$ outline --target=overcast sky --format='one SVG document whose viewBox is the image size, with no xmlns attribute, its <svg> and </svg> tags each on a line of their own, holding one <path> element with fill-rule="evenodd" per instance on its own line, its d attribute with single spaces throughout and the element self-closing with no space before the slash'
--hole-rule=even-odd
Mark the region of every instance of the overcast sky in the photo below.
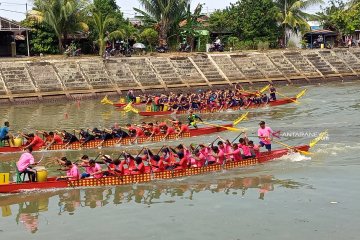
<svg viewBox="0 0 360 240">
<path fill-rule="evenodd" d="M 24 19 L 26 10 L 26 3 L 28 3 L 28 8 L 31 9 L 32 5 L 31 6 L 32 0 L 0 0 L 0 16 L 11 19 L 19 21 Z M 236 2 L 238 0 L 192 0 L 192 6 L 195 7 L 199 3 L 205 3 L 203 10 L 204 13 L 208 12 L 212 12 L 217 9 L 221 9 L 224 8 L 232 3 Z M 134 12 L 133 7 L 140 7 L 139 1 L 135 0 L 117 0 L 118 5 L 120 6 L 126 18 L 134 17 Z M 313 6 L 306 11 L 312 13 L 318 12 L 320 10 L 320 6 Z"/>
</svg>

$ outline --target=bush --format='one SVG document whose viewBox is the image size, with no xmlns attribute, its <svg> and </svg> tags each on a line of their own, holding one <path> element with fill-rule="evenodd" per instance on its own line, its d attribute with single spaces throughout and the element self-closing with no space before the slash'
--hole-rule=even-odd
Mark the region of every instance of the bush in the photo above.
<svg viewBox="0 0 360 240">
<path fill-rule="evenodd" d="M 260 50 L 268 50 L 270 45 L 271 44 L 267 41 L 259 41 L 257 44 L 257 49 Z"/>
<path fill-rule="evenodd" d="M 290 40 L 287 42 L 287 48 L 292 49 L 296 49 L 297 47 L 296 43 L 294 41 Z"/>
</svg>

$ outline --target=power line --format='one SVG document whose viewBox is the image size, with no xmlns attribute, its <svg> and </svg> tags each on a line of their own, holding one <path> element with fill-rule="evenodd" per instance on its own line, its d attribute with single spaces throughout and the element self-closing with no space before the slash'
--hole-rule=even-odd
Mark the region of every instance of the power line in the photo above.
<svg viewBox="0 0 360 240">
<path fill-rule="evenodd" d="M 16 13 L 27 14 L 25 12 L 21 12 L 12 10 L 4 9 L 0 9 L 0 11 L 3 11 Z"/>
</svg>

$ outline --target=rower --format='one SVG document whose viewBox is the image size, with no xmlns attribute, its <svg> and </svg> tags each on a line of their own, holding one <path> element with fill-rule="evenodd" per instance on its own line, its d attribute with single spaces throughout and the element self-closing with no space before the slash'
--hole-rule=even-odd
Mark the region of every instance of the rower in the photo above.
<svg viewBox="0 0 360 240">
<path fill-rule="evenodd" d="M 181 152 L 178 152 L 177 155 L 180 160 L 179 162 L 175 163 L 174 164 L 171 169 L 174 170 L 183 170 L 187 168 L 188 166 L 188 160 L 186 156 Z"/>
<path fill-rule="evenodd" d="M 85 167 L 86 172 L 81 175 L 81 179 L 91 177 L 97 178 L 101 178 L 103 175 L 103 171 L 101 167 L 98 163 L 94 162 L 96 161 L 92 159 L 87 163 L 89 164 L 83 163 L 80 165 L 83 167 Z"/>
<path fill-rule="evenodd" d="M 213 146 L 212 149 L 212 155 L 215 159 L 217 164 L 223 164 L 223 163 L 225 160 L 225 155 L 223 151 L 216 146 Z"/>
<path fill-rule="evenodd" d="M 45 145 L 45 143 L 42 138 L 39 137 L 39 136 L 32 133 L 31 133 L 27 135 L 29 144 L 26 146 L 24 147 L 27 148 L 32 147 L 34 149 L 39 149 Z"/>
<path fill-rule="evenodd" d="M 63 144 L 63 140 L 59 135 L 54 133 L 55 132 L 49 132 L 49 136 L 51 140 L 51 141 L 48 146 L 51 146 L 53 144 Z"/>
<path fill-rule="evenodd" d="M 28 174 L 29 176 L 29 180 L 33 182 L 36 180 L 36 170 L 35 170 L 31 167 L 38 164 L 38 162 L 35 162 L 34 158 L 32 154 L 32 147 L 30 146 L 25 149 L 25 153 L 22 154 L 19 160 L 16 164 L 17 169 L 19 172 L 19 174 Z"/>
<path fill-rule="evenodd" d="M 178 122 L 179 130 L 178 135 L 177 133 L 177 137 L 180 137 L 181 135 L 182 134 L 190 131 L 189 127 L 181 122 Z"/>
<path fill-rule="evenodd" d="M 270 101 L 276 101 L 276 88 L 272 85 L 274 84 L 270 84 L 270 89 L 269 87 L 270 95 Z"/>
<path fill-rule="evenodd" d="M 233 151 L 230 153 L 224 155 L 232 155 L 234 161 L 240 161 L 242 160 L 241 149 L 242 148 L 239 148 L 238 144 L 234 143 L 232 146 Z"/>
<path fill-rule="evenodd" d="M 206 160 L 206 156 L 201 152 L 199 151 L 201 150 L 197 149 L 194 151 L 194 155 L 196 155 L 192 157 L 196 160 L 196 166 L 199 167 L 203 167 L 205 164 Z"/>
<path fill-rule="evenodd" d="M 135 167 L 137 168 L 133 168 L 131 172 L 131 174 L 144 174 L 145 172 L 145 166 L 141 157 L 135 157 L 135 161 L 137 166 Z"/>
<path fill-rule="evenodd" d="M 252 156 L 250 149 L 248 145 L 247 138 L 241 138 L 240 137 L 238 146 L 242 151 L 242 158 L 245 159 L 251 158 Z"/>
<path fill-rule="evenodd" d="M 262 120 L 259 124 L 258 135 L 260 142 L 259 143 L 261 147 L 265 146 L 265 147 L 270 153 L 271 149 L 271 139 L 273 131 L 270 127 L 266 126 L 265 122 L 263 121 Z"/>
<path fill-rule="evenodd" d="M 189 115 L 187 118 L 189 123 L 188 124 L 189 127 L 191 125 L 192 126 L 196 129 L 198 128 L 196 124 L 196 121 L 199 120 L 202 122 L 204 121 L 198 116 L 199 115 L 193 113 L 193 110 L 190 110 Z"/>
<path fill-rule="evenodd" d="M 150 158 L 150 159 L 147 160 L 149 161 L 153 172 L 160 172 L 165 170 L 165 165 L 163 159 L 158 155 L 154 155 L 150 150 L 146 148 L 148 154 Z"/>
<path fill-rule="evenodd" d="M 83 130 L 85 129 L 80 129 L 79 134 L 81 138 L 82 142 L 80 146 L 81 147 L 87 143 L 93 140 L 95 140 L 95 136 L 91 134 L 87 131 Z"/>
<path fill-rule="evenodd" d="M 7 120 L 5 123 L 4 121 L 4 126 L 0 128 L 0 142 L 7 141 L 9 146 L 10 146 L 10 140 L 12 144 L 15 145 L 14 142 L 14 140 L 11 134 L 9 134 L 10 126 L 9 122 Z"/>
<path fill-rule="evenodd" d="M 58 169 L 61 171 L 66 171 L 66 178 L 69 180 L 79 180 L 80 178 L 80 172 L 77 166 L 78 165 L 73 164 L 70 160 L 65 160 L 64 163 L 65 169 Z"/>
<path fill-rule="evenodd" d="M 175 129 L 173 127 L 169 126 L 165 126 L 163 127 L 166 131 L 165 135 L 162 139 L 162 141 L 166 139 L 169 135 L 174 134 L 175 134 Z"/>
<path fill-rule="evenodd" d="M 63 140 L 64 143 L 66 143 L 66 145 L 69 145 L 75 142 L 78 142 L 79 141 L 77 137 L 76 136 L 72 134 L 67 132 L 66 130 L 62 130 Z"/>
</svg>

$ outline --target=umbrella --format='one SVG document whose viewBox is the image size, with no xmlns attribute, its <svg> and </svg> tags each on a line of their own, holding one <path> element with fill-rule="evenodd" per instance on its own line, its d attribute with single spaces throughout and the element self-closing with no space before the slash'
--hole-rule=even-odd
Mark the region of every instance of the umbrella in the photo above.
<svg viewBox="0 0 360 240">
<path fill-rule="evenodd" d="M 142 43 L 135 43 L 133 46 L 134 49 L 144 49 L 147 47 Z"/>
</svg>

